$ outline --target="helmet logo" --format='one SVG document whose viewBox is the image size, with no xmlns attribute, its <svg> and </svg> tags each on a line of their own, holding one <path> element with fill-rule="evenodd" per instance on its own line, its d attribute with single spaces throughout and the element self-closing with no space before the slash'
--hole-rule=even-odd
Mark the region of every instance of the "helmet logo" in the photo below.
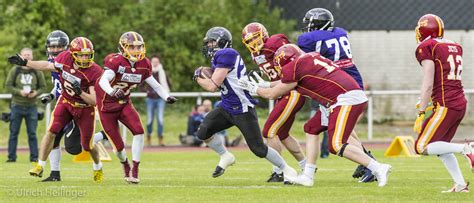
<svg viewBox="0 0 474 203">
<path fill-rule="evenodd" d="M 423 21 L 419 21 L 419 25 L 420 27 L 424 27 L 428 25 L 428 20 L 421 20 Z"/>
<path fill-rule="evenodd" d="M 76 48 L 78 46 L 76 42 L 74 41 L 73 40 L 70 44 L 72 48 Z"/>
</svg>

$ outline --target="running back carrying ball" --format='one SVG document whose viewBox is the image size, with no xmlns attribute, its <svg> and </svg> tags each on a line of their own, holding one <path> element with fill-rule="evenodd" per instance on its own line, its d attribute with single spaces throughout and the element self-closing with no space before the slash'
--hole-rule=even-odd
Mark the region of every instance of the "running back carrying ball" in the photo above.
<svg viewBox="0 0 474 203">
<path fill-rule="evenodd" d="M 200 73 L 199 72 L 199 77 L 203 79 L 207 78 L 211 78 L 213 73 L 213 72 L 212 68 L 208 67 L 199 67 L 198 69 Z"/>
</svg>

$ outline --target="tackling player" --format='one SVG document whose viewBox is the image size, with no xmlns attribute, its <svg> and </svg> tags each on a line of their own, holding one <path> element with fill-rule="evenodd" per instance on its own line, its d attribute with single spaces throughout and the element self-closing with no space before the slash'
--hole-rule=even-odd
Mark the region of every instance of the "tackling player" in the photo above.
<svg viewBox="0 0 474 203">
<path fill-rule="evenodd" d="M 249 93 L 238 85 L 238 80 L 244 77 L 246 72 L 246 68 L 242 59 L 237 51 L 231 47 L 232 43 L 232 35 L 226 28 L 220 27 L 213 27 L 207 31 L 203 41 L 204 42 L 202 50 L 204 55 L 211 59 L 211 66 L 213 73 L 210 78 L 201 78 L 200 68 L 195 71 L 194 78 L 201 87 L 210 92 L 220 91 L 222 103 L 206 115 L 197 132 L 199 139 L 204 140 L 210 148 L 220 155 L 220 161 L 212 175 L 215 179 L 225 173 L 226 168 L 234 163 L 235 159 L 234 155 L 225 148 L 223 141 L 220 136 L 216 136 L 213 134 L 233 126 L 237 126 L 242 133 L 251 151 L 258 157 L 266 159 L 283 171 L 284 177 L 291 182 L 296 176 L 296 171 L 287 164 L 278 152 L 264 144 L 259 125 L 255 107 L 255 101 Z"/>
<path fill-rule="evenodd" d="M 474 143 L 459 144 L 451 143 L 453 137 L 465 114 L 467 102 L 465 97 L 461 80 L 463 48 L 460 45 L 450 40 L 443 39 L 444 33 L 444 24 L 441 18 L 432 14 L 426 14 L 419 19 L 416 29 L 416 39 L 419 44 L 415 52 L 416 58 L 422 67 L 423 75 L 418 115 L 413 129 L 418 133 L 418 137 L 415 143 L 415 149 L 417 153 L 424 155 L 436 155 L 442 161 L 452 178 L 455 184 L 452 188 L 442 192 L 469 192 L 469 183 L 466 183 L 463 177 L 454 153 L 460 153 L 464 155 L 469 162 L 470 167 L 474 172 L 474 158 L 472 146 Z M 425 110 L 428 106 L 431 98 L 435 109 L 432 114 L 424 121 Z"/>
<path fill-rule="evenodd" d="M 94 162 L 93 167 L 94 173 L 93 178 L 95 182 L 101 182 L 103 178 L 102 167 L 98 152 L 94 147 L 92 138 L 95 124 L 95 114 L 94 107 L 96 103 L 96 98 L 94 85 L 102 73 L 102 68 L 93 62 L 94 56 L 94 52 L 93 45 L 90 40 L 84 37 L 76 37 L 70 44 L 70 49 L 62 52 L 54 59 L 54 64 L 47 61 L 29 61 L 20 57 L 19 55 L 9 57 L 8 61 L 13 64 L 24 66 L 39 70 L 55 71 L 59 73 L 61 84 L 65 91 L 62 91 L 52 115 L 52 120 L 48 131 L 42 140 L 40 149 L 39 160 L 35 167 L 29 171 L 30 175 L 35 176 L 42 177 L 43 169 L 47 158 L 53 147 L 55 138 L 65 126 L 73 120 L 78 126 L 80 130 L 81 142 L 82 147 L 85 151 L 89 151 Z"/>
<path fill-rule="evenodd" d="M 173 104 L 177 99 L 167 93 L 151 74 L 152 68 L 149 59 L 145 57 L 146 50 L 144 41 L 142 37 L 138 32 L 130 31 L 121 35 L 118 45 L 119 53 L 107 56 L 108 60 L 104 62 L 105 70 L 102 76 L 96 85 L 97 95 L 97 106 L 101 123 L 107 137 L 112 144 L 124 170 L 124 180 L 130 183 L 138 184 L 140 180 L 138 176 L 141 153 L 143 149 L 144 141 L 144 132 L 139 114 L 134 107 L 130 98 L 130 91 L 144 81 L 157 92 L 168 103 Z M 131 168 L 128 160 L 120 132 L 118 120 L 123 124 L 133 133 L 132 150 L 132 159 L 133 165 Z"/>
<path fill-rule="evenodd" d="M 318 52 L 324 57 L 333 61 L 343 70 L 355 79 L 361 89 L 364 89 L 362 78 L 356 66 L 352 61 L 352 54 L 347 32 L 342 28 L 338 27 L 334 27 L 334 18 L 332 14 L 329 10 L 322 8 L 313 8 L 306 13 L 303 19 L 303 24 L 307 25 L 303 29 L 303 34 L 298 37 L 298 46 L 305 52 Z M 375 180 L 373 175 L 370 170 L 360 165 L 356 169 L 353 175 L 354 178 L 358 178 L 362 177 L 359 182 L 371 182 Z M 350 139 L 359 139 L 354 131 Z M 369 151 L 368 151 L 362 146 L 365 153 L 374 158 Z M 320 106 L 320 110 L 325 111 L 324 106 Z"/>
<path fill-rule="evenodd" d="M 355 80 L 343 71 L 334 63 L 330 60 L 323 57 L 317 52 L 305 54 L 295 44 L 287 44 L 279 48 L 275 54 L 274 63 L 277 69 L 281 69 L 281 80 L 275 83 L 269 88 L 262 88 L 256 83 L 245 78 L 239 80 L 239 84 L 244 88 L 265 98 L 274 99 L 279 97 L 295 89 L 303 95 L 308 96 L 322 104 L 330 109 L 327 127 L 322 125 L 321 120 L 321 110 L 305 124 L 305 133 L 309 129 L 317 135 L 324 130 L 328 130 L 330 145 L 330 152 L 365 166 L 373 171 L 378 180 L 379 187 L 386 185 L 391 166 L 387 164 L 382 164 L 365 154 L 357 141 L 349 139 L 351 133 L 357 122 L 359 116 L 365 109 L 368 99 Z M 309 174 L 305 171 L 295 179 L 294 183 L 309 186 L 313 185 L 313 174 Z M 318 144 L 309 146 L 309 151 L 313 151 L 320 146 Z"/>
<path fill-rule="evenodd" d="M 265 123 L 262 131 L 263 137 L 267 139 L 268 146 L 274 149 L 281 154 L 282 149 L 280 141 L 299 163 L 300 168 L 305 169 L 306 159 L 297 140 L 292 136 L 289 133 L 295 118 L 296 113 L 304 106 L 305 100 L 297 91 L 293 90 L 287 94 L 277 99 L 274 107 Z M 290 43 L 287 37 L 283 34 L 277 34 L 270 36 L 264 26 L 258 22 L 254 22 L 245 26 L 242 31 L 242 40 L 244 44 L 250 52 L 253 60 L 259 67 L 259 68 L 272 82 L 280 80 L 279 74 L 273 64 L 273 59 L 275 51 L 284 44 Z M 283 182 L 283 177 L 282 171 L 277 167 L 273 165 L 273 171 L 267 182 Z M 249 75 L 263 81 L 257 73 L 250 71 Z M 261 82 L 262 87 L 269 87 L 271 82 Z"/>
</svg>

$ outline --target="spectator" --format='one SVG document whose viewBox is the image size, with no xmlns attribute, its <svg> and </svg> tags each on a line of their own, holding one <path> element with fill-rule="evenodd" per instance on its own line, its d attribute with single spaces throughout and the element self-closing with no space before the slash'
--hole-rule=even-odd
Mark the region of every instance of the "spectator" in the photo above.
<svg viewBox="0 0 474 203">
<path fill-rule="evenodd" d="M 38 114 L 36 102 L 36 98 L 44 91 L 46 85 L 43 73 L 40 71 L 33 70 L 23 66 L 16 66 L 9 71 L 6 82 L 7 90 L 12 93 L 11 108 L 11 112 L 10 131 L 8 147 L 8 158 L 7 162 L 16 162 L 17 157 L 16 152 L 18 141 L 18 137 L 22 120 L 25 117 L 28 137 L 28 142 L 30 150 L 30 162 L 37 162 L 38 158 L 38 150 L 36 133 L 38 120 Z M 33 60 L 33 54 L 31 48 L 23 48 L 20 53 L 22 57 L 29 60 Z"/>
<path fill-rule="evenodd" d="M 156 114 L 158 126 L 157 128 L 158 142 L 159 146 L 165 146 L 163 138 L 164 124 L 164 119 L 163 119 L 166 101 L 159 97 L 159 95 L 150 87 L 146 84 L 147 99 L 146 97 L 147 113 L 147 145 L 151 147 L 151 136 L 153 129 L 153 123 Z M 156 55 L 151 58 L 152 72 L 154 78 L 158 81 L 165 91 L 170 92 L 171 84 L 167 75 L 163 68 L 163 66 L 160 61 L 160 56 Z"/>
<path fill-rule="evenodd" d="M 199 146 L 204 142 L 196 136 L 196 133 L 198 129 L 204 118 L 206 112 L 204 111 L 206 110 L 205 106 L 201 105 L 196 105 L 193 109 L 188 118 L 188 122 L 187 135 L 180 135 L 180 141 L 182 145 L 191 146 Z"/>
</svg>

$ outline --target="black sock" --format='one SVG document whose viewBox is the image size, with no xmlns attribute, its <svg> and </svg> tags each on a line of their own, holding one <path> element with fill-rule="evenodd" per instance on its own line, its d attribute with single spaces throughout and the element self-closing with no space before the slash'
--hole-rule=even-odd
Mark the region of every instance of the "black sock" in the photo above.
<svg viewBox="0 0 474 203">
<path fill-rule="evenodd" d="M 51 175 L 49 176 L 56 177 L 60 177 L 60 171 L 51 171 Z"/>
</svg>

